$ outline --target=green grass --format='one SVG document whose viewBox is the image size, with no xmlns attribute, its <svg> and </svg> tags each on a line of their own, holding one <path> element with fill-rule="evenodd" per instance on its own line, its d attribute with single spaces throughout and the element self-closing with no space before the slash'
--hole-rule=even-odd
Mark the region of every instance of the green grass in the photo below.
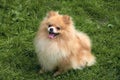
<svg viewBox="0 0 120 80">
<path fill-rule="evenodd" d="M 118 0 L 0 0 L 0 80 L 120 80 L 120 1 Z M 67 14 L 71 16 L 73 19 L 75 23 L 76 28 L 81 31 L 85 32 L 89 35 L 92 40 L 93 45 L 92 50 L 97 59 L 97 63 L 93 66 L 91 67 L 85 68 L 82 70 L 71 70 L 57 77 L 52 77 L 52 73 L 50 72 L 41 75 L 36 73 L 36 72 L 39 68 L 36 57 L 35 50 L 34 52 L 33 40 L 37 30 L 40 22 L 46 14 L 49 11 L 52 10 L 58 11 L 63 14 Z"/>
</svg>

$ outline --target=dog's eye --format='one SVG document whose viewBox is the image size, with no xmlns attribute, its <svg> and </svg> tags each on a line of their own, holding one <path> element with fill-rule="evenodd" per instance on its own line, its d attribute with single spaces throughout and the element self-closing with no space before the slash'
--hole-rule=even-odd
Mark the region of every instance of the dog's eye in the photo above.
<svg viewBox="0 0 120 80">
<path fill-rule="evenodd" d="M 48 27 L 51 27 L 53 25 L 48 25 Z"/>
<path fill-rule="evenodd" d="M 57 30 L 60 30 L 60 27 L 56 27 Z"/>
</svg>

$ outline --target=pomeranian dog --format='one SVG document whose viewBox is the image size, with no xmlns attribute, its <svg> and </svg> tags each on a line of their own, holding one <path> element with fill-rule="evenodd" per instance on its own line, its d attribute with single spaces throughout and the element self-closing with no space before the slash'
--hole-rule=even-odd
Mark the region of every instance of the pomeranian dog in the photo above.
<svg viewBox="0 0 120 80">
<path fill-rule="evenodd" d="M 41 23 L 40 27 L 35 38 L 35 39 L 34 43 L 38 59 L 39 62 L 41 66 L 40 74 L 41 73 L 48 71 L 56 70 L 53 76 L 56 76 L 60 74 L 65 71 L 69 70 L 70 69 L 81 69 L 85 67 L 86 66 L 90 66 L 94 64 L 95 62 L 95 58 L 91 53 L 91 43 L 89 38 L 85 33 L 79 32 L 75 29 L 73 22 L 70 16 L 66 15 L 62 15 L 57 12 L 52 11 L 51 10 L 43 20 Z"/>
</svg>

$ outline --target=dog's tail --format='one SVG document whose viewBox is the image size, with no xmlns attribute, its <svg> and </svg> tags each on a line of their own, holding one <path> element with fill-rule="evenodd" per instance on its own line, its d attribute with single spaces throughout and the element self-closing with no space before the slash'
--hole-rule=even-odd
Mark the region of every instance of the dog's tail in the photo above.
<svg viewBox="0 0 120 80">
<path fill-rule="evenodd" d="M 96 59 L 94 55 L 92 54 L 87 55 L 89 56 L 85 56 L 87 57 L 86 62 L 87 60 L 87 66 L 91 66 L 96 63 Z"/>
</svg>

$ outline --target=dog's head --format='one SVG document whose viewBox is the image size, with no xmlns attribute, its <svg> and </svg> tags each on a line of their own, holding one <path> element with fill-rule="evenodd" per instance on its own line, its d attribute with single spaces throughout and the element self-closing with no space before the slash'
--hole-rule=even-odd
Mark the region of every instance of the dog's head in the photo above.
<svg viewBox="0 0 120 80">
<path fill-rule="evenodd" d="M 48 37 L 51 39 L 58 38 L 56 37 L 65 36 L 63 35 L 68 34 L 69 30 L 70 32 L 71 27 L 73 24 L 72 20 L 71 20 L 70 16 L 66 15 L 60 15 L 58 12 L 50 11 L 47 15 L 45 19 L 44 20 L 44 26 L 43 26 L 47 32 L 48 33 Z"/>
</svg>

